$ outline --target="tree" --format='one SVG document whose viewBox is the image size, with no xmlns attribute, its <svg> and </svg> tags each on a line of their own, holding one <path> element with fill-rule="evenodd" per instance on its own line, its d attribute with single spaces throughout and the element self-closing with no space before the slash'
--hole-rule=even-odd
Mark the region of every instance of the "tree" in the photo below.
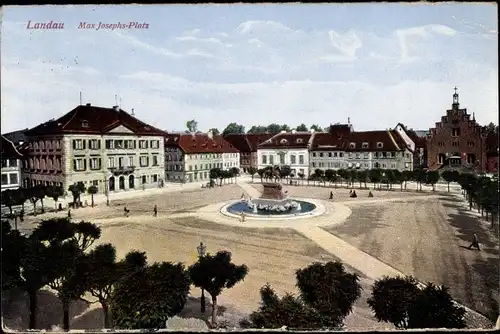
<svg viewBox="0 0 500 334">
<path fill-rule="evenodd" d="M 261 301 L 261 305 L 257 311 L 252 312 L 249 323 L 243 324 L 243 327 L 273 329 L 277 329 L 285 326 L 289 329 L 296 330 L 319 329 L 324 329 L 338 327 L 338 325 L 329 318 L 322 315 L 314 309 L 308 306 L 299 298 L 297 298 L 290 294 L 287 294 L 280 299 L 268 283 L 260 289 Z"/>
<path fill-rule="evenodd" d="M 268 127 L 259 125 L 257 126 L 252 126 L 247 132 L 247 133 L 252 134 L 260 134 L 267 133 L 267 128 Z"/>
<path fill-rule="evenodd" d="M 280 177 L 282 178 L 286 178 L 290 176 L 292 172 L 292 170 L 290 166 L 288 165 L 284 165 L 279 168 Z"/>
<path fill-rule="evenodd" d="M 45 196 L 44 189 L 40 186 L 36 186 L 27 189 L 27 197 L 33 205 L 34 216 L 35 214 L 36 216 L 36 204 L 40 199 L 41 197 Z"/>
<path fill-rule="evenodd" d="M 41 210 L 42 214 L 45 212 L 44 209 L 43 199 L 46 197 L 47 187 L 42 185 L 37 185 L 35 188 L 34 196 L 39 200 L 40 200 L 41 206 Z"/>
<path fill-rule="evenodd" d="M 49 186 L 47 189 L 47 196 L 53 199 L 55 203 L 55 207 L 57 210 L 57 205 L 58 199 L 64 195 L 64 190 L 62 186 Z"/>
<path fill-rule="evenodd" d="M 242 125 L 233 122 L 229 124 L 228 124 L 226 128 L 223 130 L 222 135 L 225 136 L 232 134 L 244 134 L 245 132 L 245 127 Z"/>
<path fill-rule="evenodd" d="M 357 173 L 356 177 L 358 180 L 360 184 L 360 188 L 362 188 L 362 187 L 361 183 L 363 182 L 365 186 L 366 189 L 367 187 L 368 171 L 366 170 L 358 170 Z"/>
<path fill-rule="evenodd" d="M 313 124 L 310 128 L 310 129 L 315 131 L 316 132 L 323 132 L 323 128 L 316 124 Z"/>
<path fill-rule="evenodd" d="M 111 295 L 116 284 L 124 277 L 135 274 L 135 272 L 143 269 L 146 265 L 146 260 L 145 253 L 141 253 L 136 251 L 129 252 L 123 261 L 116 262 L 116 251 L 114 246 L 110 244 L 103 244 L 98 246 L 90 252 L 86 258 L 88 267 L 87 272 L 87 289 L 91 295 L 97 298 L 102 308 L 104 316 L 104 328 L 109 328 L 112 326 L 109 307 Z"/>
<path fill-rule="evenodd" d="M 337 172 L 335 170 L 331 169 L 327 169 L 326 171 L 325 169 L 325 177 L 327 181 L 331 183 L 333 182 L 335 185 L 336 188 L 336 182 Z"/>
<path fill-rule="evenodd" d="M 426 182 L 426 171 L 422 169 L 419 168 L 414 170 L 414 176 L 416 183 L 417 181 L 417 186 L 419 186 L 419 190 L 422 191 L 422 183 Z"/>
<path fill-rule="evenodd" d="M 349 172 L 345 169 L 339 169 L 337 172 L 338 176 L 339 175 L 341 183 L 341 187 L 342 185 L 342 180 L 347 180 L 349 177 Z"/>
<path fill-rule="evenodd" d="M 297 131 L 306 132 L 308 131 L 308 127 L 303 123 L 301 124 L 298 126 L 297 126 L 295 130 Z"/>
<path fill-rule="evenodd" d="M 404 329 L 408 328 L 409 311 L 414 304 L 418 290 L 417 283 L 411 276 L 403 277 L 390 277 L 387 276 L 375 281 L 373 286 L 371 295 L 367 301 L 375 316 L 378 321 L 391 322 L 397 329 Z"/>
<path fill-rule="evenodd" d="M 401 179 L 404 183 L 404 187 L 406 191 L 407 186 L 407 182 L 412 180 L 413 178 L 413 172 L 409 170 L 405 170 L 402 172 Z"/>
<path fill-rule="evenodd" d="M 432 190 L 435 191 L 435 185 L 439 180 L 440 176 L 438 171 L 427 171 L 426 174 L 426 181 L 427 183 L 432 185 Z"/>
<path fill-rule="evenodd" d="M 58 218 L 42 221 L 33 233 L 38 240 L 49 241 L 49 246 L 47 252 L 53 258 L 55 270 L 54 278 L 48 284 L 57 294 L 62 304 L 63 312 L 63 326 L 65 330 L 69 330 L 69 306 L 71 301 L 81 298 L 85 292 L 88 285 L 87 277 L 88 263 L 84 252 L 100 237 L 101 229 L 92 223 L 82 221 L 78 223 L 72 223 L 68 218 Z"/>
<path fill-rule="evenodd" d="M 392 179 L 394 182 L 395 183 L 399 183 L 400 185 L 400 191 L 403 191 L 403 177 L 402 172 L 396 169 L 392 170 Z"/>
<path fill-rule="evenodd" d="M 259 175 L 261 182 L 262 184 L 263 182 L 263 177 L 265 173 L 265 170 L 263 169 L 258 169 L 257 172 L 258 176 Z"/>
<path fill-rule="evenodd" d="M 281 132 L 282 128 L 282 126 L 276 123 L 271 123 L 273 124 L 269 124 L 266 129 L 266 132 L 273 134 L 277 134 Z"/>
<path fill-rule="evenodd" d="M 188 132 L 192 133 L 196 133 L 198 130 L 198 124 L 194 119 L 186 122 L 186 127 Z"/>
<path fill-rule="evenodd" d="M 348 273 L 345 269 L 344 265 L 339 261 L 331 261 L 326 263 L 314 263 L 305 268 L 296 270 L 297 287 L 300 289 L 300 296 L 305 303 L 319 312 L 319 313 L 332 319 L 335 323 L 340 324 L 347 315 L 352 312 L 354 302 L 360 297 L 362 288 L 359 283 L 359 276 L 355 273 Z"/>
<path fill-rule="evenodd" d="M 213 135 L 211 136 L 216 136 L 220 135 L 220 131 L 216 128 L 211 128 L 207 131 Z"/>
<path fill-rule="evenodd" d="M 305 174 L 303 172 L 299 172 L 298 175 L 301 180 L 302 185 L 304 181 L 303 181 L 305 177 Z"/>
<path fill-rule="evenodd" d="M 2 291 L 7 290 L 21 286 L 22 281 L 20 269 L 21 265 L 22 256 L 25 252 L 25 237 L 16 230 L 12 229 L 8 220 L 2 220 L 1 235 L 2 248 L 1 255 L 2 270 L 1 279 Z"/>
<path fill-rule="evenodd" d="M 465 323 L 464 318 L 465 310 L 454 303 L 446 287 L 437 287 L 429 282 L 425 288 L 419 288 L 416 280 L 410 276 L 406 277 L 385 277 L 375 282 L 372 288 L 372 295 L 367 301 L 368 305 L 372 308 L 376 318 L 380 321 L 391 322 L 398 328 L 402 329 L 413 328 L 465 328 Z"/>
<path fill-rule="evenodd" d="M 190 281 L 187 272 L 181 263 L 175 264 L 168 262 L 162 262 L 139 268 L 135 273 L 126 276 L 117 283 L 111 295 L 110 302 L 110 309 L 113 316 L 113 323 L 120 328 L 133 329 L 154 329 L 165 328 L 168 318 L 177 314 L 183 309 L 188 297 L 190 286 Z"/>
<path fill-rule="evenodd" d="M 248 174 L 250 174 L 252 178 L 252 184 L 254 181 L 254 176 L 257 172 L 257 168 L 253 166 L 250 166 L 247 170 Z"/>
<path fill-rule="evenodd" d="M 240 169 L 236 167 L 233 167 L 229 170 L 232 178 L 233 177 L 236 179 L 240 174 Z"/>
<path fill-rule="evenodd" d="M 458 180 L 459 173 L 457 171 L 453 170 L 446 170 L 442 172 L 441 177 L 447 182 L 448 192 L 450 192 L 450 183 L 453 182 L 457 182 Z"/>
<path fill-rule="evenodd" d="M 91 196 L 91 207 L 94 207 L 94 196 L 98 191 L 98 190 L 97 186 L 94 185 L 90 186 L 87 190 L 87 191 Z"/>
<path fill-rule="evenodd" d="M 223 289 L 228 289 L 244 279 L 248 272 L 248 269 L 246 265 L 236 265 L 231 262 L 231 253 L 226 251 L 220 251 L 215 255 L 206 254 L 204 257 L 199 257 L 198 261 L 188 269 L 192 284 L 207 291 L 210 295 L 212 299 L 212 325 L 216 326 L 217 298 L 221 293 Z"/>
<path fill-rule="evenodd" d="M 428 285 L 418 293 L 413 306 L 409 312 L 408 328 L 465 328 L 465 323 L 464 316 L 466 312 L 464 308 L 454 303 L 449 293 L 449 289 L 443 286 L 439 287 L 428 282 Z"/>
<path fill-rule="evenodd" d="M 85 192 L 85 186 L 83 182 L 78 182 L 71 185 L 69 186 L 68 190 L 72 193 L 73 199 L 73 205 L 76 209 L 76 203 L 80 201 L 80 198 L 81 194 Z"/>
<path fill-rule="evenodd" d="M 15 201 L 16 191 L 11 189 L 6 189 L 8 190 L 3 191 L 1 197 L 0 196 L 1 204 L 9 208 L 10 214 L 12 215 L 13 213 L 12 208 L 15 204 Z"/>
</svg>

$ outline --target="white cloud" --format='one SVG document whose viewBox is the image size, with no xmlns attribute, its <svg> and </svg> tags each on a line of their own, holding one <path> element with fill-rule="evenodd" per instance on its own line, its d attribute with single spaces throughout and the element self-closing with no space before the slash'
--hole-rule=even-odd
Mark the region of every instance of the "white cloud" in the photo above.
<svg viewBox="0 0 500 334">
<path fill-rule="evenodd" d="M 334 48 L 338 50 L 343 56 L 354 59 L 356 56 L 356 50 L 362 46 L 362 42 L 354 31 L 352 30 L 345 34 L 341 34 L 332 30 L 328 31 L 330 42 Z"/>
<path fill-rule="evenodd" d="M 250 20 L 252 21 L 247 21 L 242 23 L 237 27 L 236 31 L 241 34 L 250 34 L 271 33 L 286 33 L 293 32 L 293 30 L 286 26 L 278 22 L 270 21 L 254 21 Z"/>
</svg>

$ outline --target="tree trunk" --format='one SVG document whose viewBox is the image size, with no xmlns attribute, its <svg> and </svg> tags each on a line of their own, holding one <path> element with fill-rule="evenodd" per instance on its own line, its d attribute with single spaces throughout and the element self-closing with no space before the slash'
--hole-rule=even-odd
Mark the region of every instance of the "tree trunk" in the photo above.
<svg viewBox="0 0 500 334">
<path fill-rule="evenodd" d="M 450 183 L 449 181 L 447 185 L 448 187 L 448 192 L 450 192 Z"/>
<path fill-rule="evenodd" d="M 34 216 L 36 216 L 36 202 L 33 202 L 34 211 L 33 212 Z"/>
<path fill-rule="evenodd" d="M 44 208 L 43 199 L 40 199 L 41 203 L 41 205 L 42 215 L 44 212 Z"/>
<path fill-rule="evenodd" d="M 28 290 L 27 292 L 29 296 L 29 308 L 30 312 L 29 319 L 29 329 L 36 329 L 36 325 L 37 305 L 37 291 L 35 290 Z"/>
<path fill-rule="evenodd" d="M 93 194 L 91 194 L 91 207 L 94 207 L 94 201 Z"/>
<path fill-rule="evenodd" d="M 65 331 L 69 331 L 70 330 L 69 313 L 69 300 L 65 299 L 62 300 L 63 312 L 63 328 Z"/>
<path fill-rule="evenodd" d="M 211 318 L 212 328 L 215 328 L 217 324 L 216 322 L 217 310 L 217 299 L 216 297 L 212 297 L 212 314 Z"/>
<path fill-rule="evenodd" d="M 100 301 L 102 308 L 104 316 L 104 328 L 107 329 L 111 328 L 110 317 L 109 309 L 108 305 L 106 301 L 102 299 Z"/>
</svg>

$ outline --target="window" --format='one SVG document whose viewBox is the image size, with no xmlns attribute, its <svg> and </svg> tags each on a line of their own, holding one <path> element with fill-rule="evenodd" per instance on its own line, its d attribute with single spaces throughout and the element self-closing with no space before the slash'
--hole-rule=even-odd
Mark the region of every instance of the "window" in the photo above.
<svg viewBox="0 0 500 334">
<path fill-rule="evenodd" d="M 320 152 L 319 155 L 319 157 L 323 157 L 324 156 L 323 152 Z"/>
<path fill-rule="evenodd" d="M 98 187 L 99 181 L 100 180 L 93 180 L 91 183 L 91 185 Z"/>
<path fill-rule="evenodd" d="M 475 143 L 470 141 L 467 143 L 468 147 L 474 147 L 475 145 Z"/>
<path fill-rule="evenodd" d="M 2 185 L 7 185 L 8 183 L 8 174 L 2 174 Z"/>
<path fill-rule="evenodd" d="M 97 170 L 101 169 L 101 159 L 99 158 L 91 158 L 90 161 L 90 169 L 93 170 Z"/>
<path fill-rule="evenodd" d="M 438 157 L 438 164 L 444 164 L 445 159 L 445 155 L 443 154 L 439 154 Z"/>
<path fill-rule="evenodd" d="M 10 184 L 18 184 L 18 177 L 17 173 L 11 173 L 9 174 Z"/>
<path fill-rule="evenodd" d="M 126 148 L 124 146 L 124 141 L 122 140 L 114 140 L 114 145 L 115 149 L 122 149 Z"/>
<path fill-rule="evenodd" d="M 124 166 L 124 159 L 123 157 L 119 157 L 118 160 L 118 166 L 119 168 L 123 168 Z"/>
<path fill-rule="evenodd" d="M 267 156 L 266 155 L 262 155 L 262 164 L 267 164 Z"/>
<path fill-rule="evenodd" d="M 9 159 L 9 167 L 17 167 L 17 159 Z"/>
<path fill-rule="evenodd" d="M 158 149 L 159 147 L 159 141 L 157 140 L 151 140 L 150 143 L 150 147 L 153 149 Z"/>
<path fill-rule="evenodd" d="M 354 142 L 351 142 L 349 145 L 350 148 L 353 149 L 357 146 L 356 145 Z"/>
<path fill-rule="evenodd" d="M 88 122 L 87 120 L 82 120 L 81 126 L 84 128 L 88 128 L 89 127 Z"/>
<path fill-rule="evenodd" d="M 85 141 L 80 139 L 77 139 L 73 140 L 73 149 L 76 150 L 84 150 L 85 148 Z"/>
<path fill-rule="evenodd" d="M 368 149 L 369 144 L 368 146 L 368 142 L 363 142 L 362 144 L 362 148 L 366 149 L 367 147 Z"/>
<path fill-rule="evenodd" d="M 299 155 L 299 164 L 302 164 L 300 165 L 304 164 L 304 155 Z M 301 170 L 302 172 L 302 169 Z"/>
<path fill-rule="evenodd" d="M 387 152 L 386 155 L 387 158 L 392 158 L 393 157 L 392 152 Z"/>
<path fill-rule="evenodd" d="M 51 143 L 50 141 L 46 141 L 46 145 L 45 143 L 46 147 L 47 150 L 52 150 Z"/>
<path fill-rule="evenodd" d="M 88 145 L 89 149 L 93 150 L 97 150 L 100 149 L 100 141 L 95 139 L 91 140 L 88 140 Z"/>
<path fill-rule="evenodd" d="M 382 148 L 383 147 L 383 143 L 381 142 L 377 142 L 377 148 Z"/>
<path fill-rule="evenodd" d="M 149 164 L 149 157 L 145 156 L 141 156 L 140 159 L 140 166 L 143 167 L 147 167 Z"/>
<path fill-rule="evenodd" d="M 146 140 L 140 140 L 139 143 L 139 149 L 148 149 L 148 141 Z"/>
<path fill-rule="evenodd" d="M 459 146 L 459 142 L 458 141 L 454 141 L 453 143 L 452 141 L 452 146 L 457 147 Z"/>
<path fill-rule="evenodd" d="M 114 168 L 115 166 L 115 158 L 113 157 L 109 157 L 108 160 L 108 168 Z"/>
<path fill-rule="evenodd" d="M 156 175 L 153 175 L 153 182 L 158 182 L 158 175 L 154 174 Z"/>
<path fill-rule="evenodd" d="M 316 152 L 313 152 L 312 155 L 314 157 L 316 157 Z"/>
<path fill-rule="evenodd" d="M 128 166 L 133 167 L 134 165 L 134 158 L 135 157 L 131 156 L 130 155 L 129 160 Z"/>
<path fill-rule="evenodd" d="M 369 159 L 369 153 L 364 153 L 364 159 Z"/>
<path fill-rule="evenodd" d="M 360 153 L 356 153 L 355 156 L 356 159 L 360 159 Z"/>
<path fill-rule="evenodd" d="M 156 166 L 160 165 L 159 164 L 158 161 L 158 157 L 157 155 L 153 155 L 153 164 L 151 165 Z"/>
<path fill-rule="evenodd" d="M 280 164 L 284 164 L 285 162 L 285 156 L 284 154 L 280 154 L 279 157 L 279 162 Z"/>
<path fill-rule="evenodd" d="M 125 140 L 124 143 L 124 148 L 127 149 L 135 149 L 135 141 L 133 140 Z"/>
<path fill-rule="evenodd" d="M 282 144 L 287 144 L 288 143 L 287 139 L 281 139 L 280 142 Z"/>
<path fill-rule="evenodd" d="M 473 154 L 467 154 L 467 163 L 470 164 L 474 164 L 476 162 L 475 155 Z"/>
<path fill-rule="evenodd" d="M 146 184 L 148 182 L 146 181 L 146 177 L 144 174 L 142 177 L 142 184 Z"/>
<path fill-rule="evenodd" d="M 86 170 L 86 159 L 79 158 L 77 159 L 73 159 L 73 170 L 76 171 L 82 171 Z"/>
<path fill-rule="evenodd" d="M 290 163 L 292 164 L 296 164 L 296 157 L 295 155 L 291 155 L 290 158 Z"/>
<path fill-rule="evenodd" d="M 112 140 L 107 140 L 106 139 L 105 144 L 106 149 L 114 149 L 114 141 Z"/>
<path fill-rule="evenodd" d="M 331 159 L 332 155 L 332 152 L 329 152 L 328 154 L 328 158 L 329 156 Z"/>
<path fill-rule="evenodd" d="M 453 128 L 452 131 L 452 135 L 453 137 L 457 137 L 460 136 L 460 128 Z"/>
<path fill-rule="evenodd" d="M 45 150 L 44 142 L 40 142 L 40 148 L 41 150 Z"/>
<path fill-rule="evenodd" d="M 314 162 L 312 162 L 312 167 L 316 167 L 316 163 Z"/>
<path fill-rule="evenodd" d="M 303 139 L 301 138 L 299 138 L 295 141 L 300 144 L 303 143 Z"/>
<path fill-rule="evenodd" d="M 439 147 L 444 147 L 444 145 L 445 147 L 444 142 L 438 142 Z"/>
<path fill-rule="evenodd" d="M 269 157 L 269 164 L 274 165 L 274 157 L 275 156 L 271 155 Z"/>
</svg>

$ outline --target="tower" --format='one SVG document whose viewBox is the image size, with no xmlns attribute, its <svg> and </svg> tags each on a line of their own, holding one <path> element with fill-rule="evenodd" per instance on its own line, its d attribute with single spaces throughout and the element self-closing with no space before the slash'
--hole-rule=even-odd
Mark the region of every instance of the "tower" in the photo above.
<svg viewBox="0 0 500 334">
<path fill-rule="evenodd" d="M 457 92 L 458 88 L 456 87 L 455 86 L 454 91 L 455 91 L 453 95 L 453 101 L 452 108 L 453 110 L 457 110 L 459 106 L 459 94 Z"/>
</svg>

